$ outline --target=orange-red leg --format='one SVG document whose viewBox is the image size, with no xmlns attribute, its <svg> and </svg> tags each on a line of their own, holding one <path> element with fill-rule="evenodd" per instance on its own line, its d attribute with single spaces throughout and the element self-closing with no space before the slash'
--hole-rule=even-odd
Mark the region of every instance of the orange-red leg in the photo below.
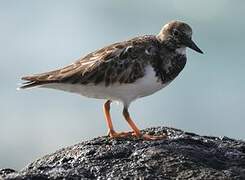
<svg viewBox="0 0 245 180">
<path fill-rule="evenodd" d="M 111 101 L 109 100 L 105 102 L 103 107 L 104 113 L 106 119 L 107 125 L 109 129 L 109 131 L 114 131 L 114 130 L 110 114 L 110 105 Z"/>
<path fill-rule="evenodd" d="M 131 118 L 129 113 L 127 109 L 128 108 L 124 108 L 123 110 L 123 114 L 130 127 L 131 127 L 134 132 L 132 135 L 135 135 L 137 137 L 141 137 L 145 140 L 154 140 L 165 139 L 166 137 L 166 135 L 156 136 L 144 134 L 141 133 L 139 129 L 136 125 Z"/>
<path fill-rule="evenodd" d="M 129 113 L 127 109 L 125 107 L 123 110 L 123 114 L 130 127 L 131 127 L 133 131 L 136 136 L 141 137 L 142 135 L 140 131 L 136 125 L 131 118 Z"/>
<path fill-rule="evenodd" d="M 118 133 L 115 131 L 113 126 L 112 121 L 110 114 L 110 108 L 111 100 L 109 100 L 105 102 L 103 107 L 104 113 L 106 120 L 108 128 L 108 135 L 113 138 L 119 137 L 123 137 L 128 136 L 129 133 L 124 132 Z"/>
</svg>

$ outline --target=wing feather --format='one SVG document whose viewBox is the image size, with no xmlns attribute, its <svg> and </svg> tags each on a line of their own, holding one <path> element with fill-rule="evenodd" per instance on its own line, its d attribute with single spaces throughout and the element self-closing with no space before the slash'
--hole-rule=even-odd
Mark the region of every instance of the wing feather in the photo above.
<svg viewBox="0 0 245 180">
<path fill-rule="evenodd" d="M 22 77 L 22 81 L 23 80 L 29 81 L 20 88 L 27 88 L 53 82 L 74 83 L 79 83 L 83 84 L 92 83 L 96 84 L 101 83 L 103 80 L 106 86 L 116 82 L 123 83 L 127 83 L 135 81 L 137 77 L 138 78 L 144 75 L 144 63 L 139 63 L 139 61 L 144 61 L 145 57 L 150 55 L 145 53 L 146 48 L 152 46 L 153 40 L 152 36 L 148 37 L 144 36 L 142 37 L 138 37 L 127 41 L 116 43 L 101 49 L 89 54 L 88 55 L 65 67 L 60 69 L 40 74 L 33 75 Z"/>
</svg>

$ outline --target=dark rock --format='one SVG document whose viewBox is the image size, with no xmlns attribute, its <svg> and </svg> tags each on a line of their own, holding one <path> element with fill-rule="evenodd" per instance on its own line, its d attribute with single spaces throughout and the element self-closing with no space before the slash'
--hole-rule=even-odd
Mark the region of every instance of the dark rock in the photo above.
<svg viewBox="0 0 245 180">
<path fill-rule="evenodd" d="M 194 179 L 245 179 L 245 142 L 240 140 L 236 140 L 225 137 L 220 138 L 216 137 L 200 136 L 193 133 L 188 133 L 177 129 L 162 127 L 150 128 L 143 131 L 153 134 L 161 134 L 164 132 L 168 133 L 169 138 L 165 140 L 153 141 L 145 141 L 136 138 L 112 139 L 105 137 L 99 137 L 92 140 L 83 142 L 69 147 L 64 148 L 52 154 L 43 157 L 35 161 L 19 172 L 10 169 L 0 170 L 0 178 L 7 179 L 99 179 Z"/>
<path fill-rule="evenodd" d="M 8 168 L 3 168 L 5 169 L 0 169 L 0 177 L 3 176 L 5 176 L 12 173 L 17 172 L 15 170 Z"/>
</svg>

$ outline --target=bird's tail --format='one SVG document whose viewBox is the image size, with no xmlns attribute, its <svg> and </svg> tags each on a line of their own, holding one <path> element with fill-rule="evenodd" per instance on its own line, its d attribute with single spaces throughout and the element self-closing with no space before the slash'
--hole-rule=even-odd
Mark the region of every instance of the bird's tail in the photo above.
<svg viewBox="0 0 245 180">
<path fill-rule="evenodd" d="M 26 76 L 21 78 L 21 80 L 23 80 L 26 82 L 23 82 L 19 88 L 18 89 L 18 90 L 22 89 L 26 89 L 40 86 L 44 84 L 46 84 L 52 82 L 52 81 L 45 80 L 41 80 L 40 77 L 40 75 L 29 75 L 31 76 Z"/>
</svg>

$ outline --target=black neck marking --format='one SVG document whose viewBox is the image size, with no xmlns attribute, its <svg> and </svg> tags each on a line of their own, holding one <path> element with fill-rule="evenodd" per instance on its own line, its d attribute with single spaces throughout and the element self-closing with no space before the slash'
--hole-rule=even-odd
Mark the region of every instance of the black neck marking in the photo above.
<svg viewBox="0 0 245 180">
<path fill-rule="evenodd" d="M 186 55 L 180 54 L 175 52 L 175 51 L 164 48 L 161 48 L 159 52 L 151 63 L 156 73 L 156 75 L 158 78 L 163 84 L 171 81 L 176 78 L 181 71 L 182 71 L 185 66 L 187 60 Z"/>
</svg>

